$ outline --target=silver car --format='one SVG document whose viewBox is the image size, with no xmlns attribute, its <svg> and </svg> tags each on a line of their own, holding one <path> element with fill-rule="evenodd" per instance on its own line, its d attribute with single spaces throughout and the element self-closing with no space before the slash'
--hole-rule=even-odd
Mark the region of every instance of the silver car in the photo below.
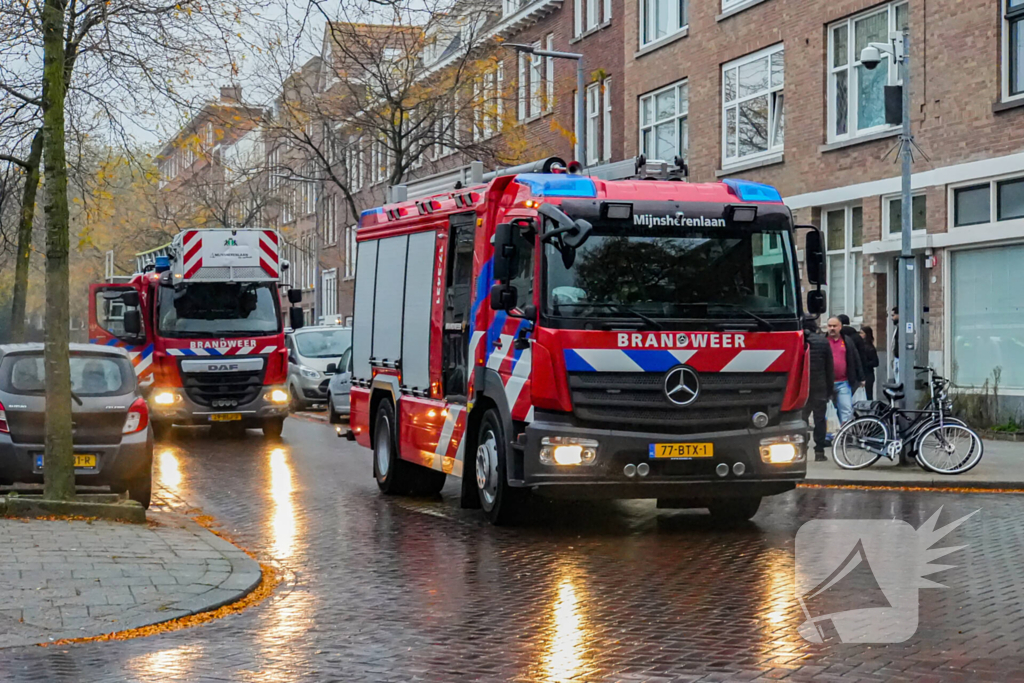
<svg viewBox="0 0 1024 683">
<path fill-rule="evenodd" d="M 343 417 L 347 419 L 350 414 L 350 395 L 352 371 L 352 353 L 350 347 L 343 354 L 335 366 L 335 372 L 330 380 L 328 390 L 328 407 L 329 423 L 334 424 L 340 424 Z"/>
<path fill-rule="evenodd" d="M 153 437 L 147 405 L 141 394 L 129 355 L 122 349 L 92 344 L 71 344 L 69 348 L 72 391 L 73 446 L 76 485 L 109 486 L 115 492 L 128 492 L 130 498 L 148 508 L 150 502 L 152 483 Z M 43 482 L 46 403 L 45 391 L 46 383 L 42 344 L 0 345 L 0 484 Z"/>
<path fill-rule="evenodd" d="M 332 373 L 328 372 L 328 365 L 336 365 L 342 354 L 351 346 L 352 332 L 351 328 L 332 326 L 313 326 L 296 330 L 287 334 L 285 339 L 289 360 L 288 387 L 291 397 L 292 407 L 295 411 L 326 406 L 328 399 L 328 384 Z"/>
</svg>

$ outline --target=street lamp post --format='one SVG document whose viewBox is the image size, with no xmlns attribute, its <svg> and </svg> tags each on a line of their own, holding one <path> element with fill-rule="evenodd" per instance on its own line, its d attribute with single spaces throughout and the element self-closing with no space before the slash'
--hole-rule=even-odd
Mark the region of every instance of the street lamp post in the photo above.
<svg viewBox="0 0 1024 683">
<path fill-rule="evenodd" d="M 574 154 L 577 162 L 587 166 L 585 140 L 586 135 L 585 128 L 585 104 L 583 55 L 579 53 L 572 53 L 540 49 L 528 44 L 520 44 L 506 43 L 504 47 L 510 47 L 520 53 L 549 58 L 575 60 L 577 65 L 577 99 L 576 126 L 577 130 Z"/>
<path fill-rule="evenodd" d="M 911 409 L 917 409 L 917 395 L 914 369 L 915 361 L 913 354 L 916 347 L 915 339 L 917 317 L 914 305 L 914 285 L 915 267 L 912 249 L 912 174 L 911 170 L 913 137 L 911 130 L 910 105 L 910 43 L 909 29 L 891 32 L 888 43 L 871 43 L 862 50 L 861 61 L 868 69 L 875 68 L 880 63 L 882 54 L 890 55 L 898 64 L 899 78 L 902 84 L 902 129 L 900 137 L 901 173 L 901 250 L 899 266 L 898 308 L 902 318 L 897 325 L 897 346 L 902 352 L 898 378 L 904 385 L 905 405 Z"/>
</svg>

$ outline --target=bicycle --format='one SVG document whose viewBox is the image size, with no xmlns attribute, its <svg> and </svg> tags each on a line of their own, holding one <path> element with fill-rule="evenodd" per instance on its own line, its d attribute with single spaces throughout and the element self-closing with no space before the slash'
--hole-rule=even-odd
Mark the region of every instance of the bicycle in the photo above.
<svg viewBox="0 0 1024 683">
<path fill-rule="evenodd" d="M 980 437 L 962 421 L 947 414 L 951 409 L 948 393 L 949 381 L 939 375 L 931 368 L 915 366 L 915 370 L 928 372 L 931 399 L 926 410 L 900 410 L 894 403 L 904 397 L 902 384 L 885 383 L 882 393 L 890 400 L 888 405 L 879 401 L 859 402 L 855 408 L 860 410 L 861 415 L 843 425 L 832 444 L 833 460 L 843 469 L 853 470 L 867 468 L 884 456 L 893 462 L 906 450 L 908 456 L 912 455 L 923 469 L 940 474 L 960 474 L 976 466 L 983 454 L 983 443 Z"/>
</svg>

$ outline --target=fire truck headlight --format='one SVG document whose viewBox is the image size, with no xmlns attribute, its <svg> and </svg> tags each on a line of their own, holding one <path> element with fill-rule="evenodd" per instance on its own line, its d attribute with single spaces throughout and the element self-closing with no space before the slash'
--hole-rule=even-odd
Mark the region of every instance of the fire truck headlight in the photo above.
<svg viewBox="0 0 1024 683">
<path fill-rule="evenodd" d="M 592 465 L 596 460 L 596 453 L 598 446 L 598 441 L 571 437 L 544 437 L 541 443 L 540 460 L 542 464 L 549 465 L 569 466 L 578 465 Z"/>
<path fill-rule="evenodd" d="M 159 391 L 154 395 L 153 400 L 155 404 L 163 406 L 173 405 L 179 397 L 173 392 L 169 391 Z"/>
<path fill-rule="evenodd" d="M 794 435 L 783 437 L 764 439 L 760 442 L 760 453 L 762 461 L 771 464 L 786 464 L 803 460 L 804 454 L 802 446 L 804 439 L 802 435 Z"/>
<path fill-rule="evenodd" d="M 276 387 L 266 394 L 265 399 L 276 404 L 283 404 L 289 402 L 289 395 L 287 391 Z"/>
</svg>

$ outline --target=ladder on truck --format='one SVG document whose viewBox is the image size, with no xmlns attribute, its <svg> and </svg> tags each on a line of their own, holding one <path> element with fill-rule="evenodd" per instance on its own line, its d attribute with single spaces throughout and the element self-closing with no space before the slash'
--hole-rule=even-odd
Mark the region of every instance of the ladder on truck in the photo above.
<svg viewBox="0 0 1024 683">
<path fill-rule="evenodd" d="M 604 180 L 663 180 L 686 181 L 688 177 L 688 168 L 684 158 L 677 157 L 671 161 L 648 159 L 641 155 L 636 157 L 579 170 L 576 164 L 568 164 L 559 157 L 550 157 L 507 168 L 501 168 L 485 173 L 483 161 L 474 161 L 464 166 L 416 179 L 410 183 L 388 187 L 386 203 L 393 203 L 430 196 L 449 191 L 482 185 L 497 177 L 525 173 L 569 172 Z"/>
</svg>

